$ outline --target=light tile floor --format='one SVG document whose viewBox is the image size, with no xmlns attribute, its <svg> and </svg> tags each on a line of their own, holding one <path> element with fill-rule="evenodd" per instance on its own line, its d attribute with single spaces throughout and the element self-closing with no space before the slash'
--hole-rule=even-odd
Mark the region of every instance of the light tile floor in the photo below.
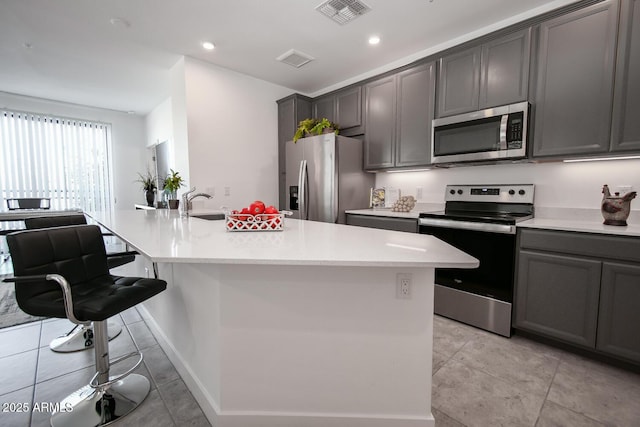
<svg viewBox="0 0 640 427">
<path fill-rule="evenodd" d="M 640 426 L 640 375 L 585 358 L 517 336 L 507 339 L 437 316 L 434 323 L 433 390 L 432 409 L 438 427 L 511 426 L 581 426 Z M 51 319 L 0 330 L 0 403 L 5 410 L 7 404 L 53 402 L 84 385 L 93 374 L 93 353 L 89 351 L 67 354 L 55 354 L 46 347 L 50 339 L 66 331 L 69 324 L 66 320 Z M 113 426 L 210 426 L 200 408 L 134 307 L 113 319 L 124 325 L 122 334 L 110 343 L 111 355 L 117 356 L 138 348 L 144 353 L 145 359 L 138 372 L 150 378 L 153 390 L 137 411 L 117 422 Z M 1 411 L 0 426 L 47 426 L 49 414 L 44 412 L 9 412 Z"/>
</svg>

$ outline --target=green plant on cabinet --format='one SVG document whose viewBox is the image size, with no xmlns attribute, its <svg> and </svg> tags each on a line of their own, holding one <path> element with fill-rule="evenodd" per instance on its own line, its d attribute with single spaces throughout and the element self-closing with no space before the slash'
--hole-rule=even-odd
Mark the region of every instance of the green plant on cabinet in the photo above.
<svg viewBox="0 0 640 427">
<path fill-rule="evenodd" d="M 308 136 L 319 135 L 328 131 L 334 131 L 337 135 L 339 132 L 339 125 L 330 121 L 326 118 L 319 119 L 313 118 L 309 118 L 299 122 L 299 125 L 293 137 L 294 144 L 298 139 Z"/>
</svg>

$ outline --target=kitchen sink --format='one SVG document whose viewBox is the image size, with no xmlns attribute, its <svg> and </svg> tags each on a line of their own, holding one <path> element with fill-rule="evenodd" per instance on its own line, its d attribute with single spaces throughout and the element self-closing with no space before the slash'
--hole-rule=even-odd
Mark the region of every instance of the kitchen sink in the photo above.
<svg viewBox="0 0 640 427">
<path fill-rule="evenodd" d="M 215 214 L 209 214 L 189 215 L 192 217 L 207 220 L 221 220 L 225 219 L 225 214 L 221 213 L 217 213 Z"/>
</svg>

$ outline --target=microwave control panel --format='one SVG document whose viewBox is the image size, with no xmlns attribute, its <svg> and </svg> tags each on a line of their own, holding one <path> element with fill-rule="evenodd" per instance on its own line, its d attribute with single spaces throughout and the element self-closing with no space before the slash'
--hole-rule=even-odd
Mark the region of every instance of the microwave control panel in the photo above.
<svg viewBox="0 0 640 427">
<path fill-rule="evenodd" d="M 524 112 L 519 112 L 517 113 L 512 113 L 508 115 L 506 138 L 507 142 L 507 147 L 510 149 L 521 148 L 522 146 L 524 122 Z"/>
</svg>

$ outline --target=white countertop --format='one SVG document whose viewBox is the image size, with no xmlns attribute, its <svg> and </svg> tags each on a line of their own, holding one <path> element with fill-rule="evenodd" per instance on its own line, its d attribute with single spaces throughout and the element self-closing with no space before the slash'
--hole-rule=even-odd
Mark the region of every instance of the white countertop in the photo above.
<svg viewBox="0 0 640 427">
<path fill-rule="evenodd" d="M 390 208 L 386 208 L 350 210 L 345 211 L 346 214 L 353 214 L 373 216 L 415 219 L 419 218 L 420 213 L 425 212 L 439 211 L 444 209 L 444 204 L 430 203 L 417 203 L 415 207 L 409 212 L 393 212 Z"/>
<path fill-rule="evenodd" d="M 226 232 L 224 221 L 210 221 L 192 217 L 180 217 L 176 210 L 158 210 L 138 210 L 116 211 L 112 214 L 106 213 L 88 213 L 91 217 L 154 262 L 209 263 L 349 266 L 475 268 L 478 264 L 477 260 L 432 236 L 291 219 L 286 218 L 283 231 L 239 232 Z"/>
<path fill-rule="evenodd" d="M 618 226 L 604 225 L 602 221 L 590 220 L 580 220 L 561 218 L 535 218 L 518 223 L 516 227 L 527 228 L 531 228 L 578 232 L 595 233 L 611 235 L 615 235 L 633 237 L 640 237 L 640 225 L 631 223 L 627 226 Z"/>
</svg>

